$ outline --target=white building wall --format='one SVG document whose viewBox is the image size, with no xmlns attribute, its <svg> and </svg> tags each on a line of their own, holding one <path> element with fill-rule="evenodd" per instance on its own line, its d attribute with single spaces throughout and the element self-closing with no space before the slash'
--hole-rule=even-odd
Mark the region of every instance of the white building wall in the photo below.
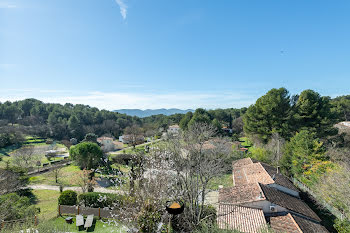
<svg viewBox="0 0 350 233">
<path fill-rule="evenodd" d="M 243 206 L 254 208 L 262 209 L 265 215 L 267 213 L 281 212 L 284 212 L 289 211 L 286 208 L 276 205 L 266 200 L 262 200 L 260 201 L 251 202 L 240 204 Z M 275 211 L 273 212 L 270 210 L 270 206 L 275 206 Z"/>
</svg>

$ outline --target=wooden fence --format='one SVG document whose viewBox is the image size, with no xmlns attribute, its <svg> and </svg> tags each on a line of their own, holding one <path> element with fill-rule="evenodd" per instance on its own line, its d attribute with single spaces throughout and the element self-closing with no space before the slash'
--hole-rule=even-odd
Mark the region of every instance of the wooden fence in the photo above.
<svg viewBox="0 0 350 233">
<path fill-rule="evenodd" d="M 31 218 L 20 219 L 7 221 L 1 221 L 0 228 L 0 230 L 6 228 L 14 226 L 12 225 L 24 224 L 28 224 L 28 223 L 36 225 L 38 224 L 38 219 L 36 215 Z"/>
<path fill-rule="evenodd" d="M 64 214 L 71 215 L 90 215 L 92 214 L 100 218 L 112 218 L 118 214 L 118 211 L 114 210 L 111 210 L 107 208 L 94 208 L 79 206 L 73 206 L 63 205 L 59 205 L 58 208 L 58 214 L 60 215 Z"/>
</svg>

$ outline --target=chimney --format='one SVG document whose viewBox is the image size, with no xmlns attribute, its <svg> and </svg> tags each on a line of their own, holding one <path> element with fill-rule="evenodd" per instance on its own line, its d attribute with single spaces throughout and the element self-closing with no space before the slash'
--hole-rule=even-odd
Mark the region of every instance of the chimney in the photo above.
<svg viewBox="0 0 350 233">
<path fill-rule="evenodd" d="M 277 166 L 277 170 L 276 174 L 280 173 L 279 172 L 279 166 Z"/>
</svg>

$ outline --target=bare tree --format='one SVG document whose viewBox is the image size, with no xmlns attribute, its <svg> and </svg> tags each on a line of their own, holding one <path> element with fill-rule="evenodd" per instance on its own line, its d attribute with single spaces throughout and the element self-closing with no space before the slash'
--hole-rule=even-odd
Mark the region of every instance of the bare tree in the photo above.
<svg viewBox="0 0 350 233">
<path fill-rule="evenodd" d="M 21 177 L 21 174 L 13 171 L 8 168 L 6 169 L 0 169 L 0 194 L 3 194 L 12 192 L 22 187 L 26 184 L 26 180 Z"/>
<path fill-rule="evenodd" d="M 266 148 L 267 150 L 272 152 L 272 161 L 276 163 L 276 165 L 278 165 L 283 153 L 282 149 L 285 143 L 285 140 L 276 132 L 277 133 L 273 133 L 269 142 L 266 146 Z"/>
<path fill-rule="evenodd" d="M 78 184 L 81 188 L 83 193 L 93 190 L 93 187 L 96 183 L 95 179 L 93 176 L 93 171 L 91 170 L 84 169 L 78 173 L 78 178 L 77 176 L 78 182 Z"/>
<path fill-rule="evenodd" d="M 12 155 L 12 163 L 16 166 L 27 169 L 28 168 L 33 167 L 35 166 L 37 161 L 39 161 L 41 156 L 37 153 L 35 147 L 32 145 L 27 145 L 29 146 L 24 146 L 16 150 Z"/>
<path fill-rule="evenodd" d="M 177 179 L 179 189 L 182 191 L 181 198 L 188 204 L 187 211 L 185 211 L 186 218 L 185 219 L 190 229 L 194 229 L 196 226 L 200 225 L 203 219 L 204 202 L 207 194 L 209 181 L 214 177 L 223 174 L 225 171 L 225 157 L 229 155 L 230 151 L 226 141 L 218 138 L 214 138 L 216 132 L 213 126 L 201 123 L 196 123 L 187 131 L 183 133 L 181 138 L 169 140 L 168 146 L 168 150 L 173 167 L 177 174 L 178 181 Z"/>
<path fill-rule="evenodd" d="M 135 146 L 139 143 L 143 142 L 144 138 L 142 129 L 138 126 L 137 125 L 133 125 L 133 126 L 125 128 L 124 134 L 125 132 L 124 140 L 131 144 L 135 149 Z"/>
<path fill-rule="evenodd" d="M 62 167 L 57 167 L 52 171 L 55 179 L 55 182 L 58 183 L 58 178 L 60 177 L 61 173 Z"/>
</svg>

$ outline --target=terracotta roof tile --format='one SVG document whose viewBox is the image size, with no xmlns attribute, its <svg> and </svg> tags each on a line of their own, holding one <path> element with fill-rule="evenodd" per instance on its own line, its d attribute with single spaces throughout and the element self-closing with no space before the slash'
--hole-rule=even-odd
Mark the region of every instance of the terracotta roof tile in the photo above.
<svg viewBox="0 0 350 233">
<path fill-rule="evenodd" d="M 290 213 L 287 213 L 287 214 L 276 216 L 272 216 L 268 218 L 271 228 L 273 229 L 275 233 L 286 233 L 284 232 L 293 233 L 303 233 L 298 225 L 295 221 Z"/>
<path fill-rule="evenodd" d="M 316 222 L 308 220 L 308 219 L 292 214 L 293 217 L 295 221 L 299 226 L 301 228 L 302 232 L 307 233 L 328 233 L 328 230 L 320 224 Z"/>
<path fill-rule="evenodd" d="M 234 168 L 240 167 L 250 164 L 251 164 L 254 162 L 250 159 L 252 158 L 242 158 L 244 159 L 240 159 L 232 162 L 233 169 Z"/>
<path fill-rule="evenodd" d="M 300 214 L 320 222 L 321 220 L 317 215 L 316 213 L 312 211 L 310 207 L 304 202 L 300 199 L 287 194 L 276 189 L 263 184 L 259 184 L 263 192 L 266 199 L 272 203 L 276 204 L 296 213 Z"/>
<path fill-rule="evenodd" d="M 219 190 L 219 202 L 222 203 L 230 203 L 234 204 L 250 202 L 257 201 L 265 200 L 265 197 L 261 189 L 257 183 L 249 183 L 251 184 L 240 185 L 229 188 L 223 188 Z"/>
<path fill-rule="evenodd" d="M 258 209 L 251 208 L 233 205 L 231 204 L 220 204 L 218 208 L 218 214 L 217 221 L 219 228 L 223 229 L 238 230 L 241 232 L 262 232 L 267 226 L 265 218 L 262 210 Z"/>
<path fill-rule="evenodd" d="M 261 164 L 270 176 L 274 178 L 275 183 L 279 185 L 287 188 L 294 191 L 299 192 L 299 191 L 297 188 L 287 177 L 280 173 L 277 173 L 277 168 L 274 167 L 265 163 L 260 162 Z"/>
</svg>

